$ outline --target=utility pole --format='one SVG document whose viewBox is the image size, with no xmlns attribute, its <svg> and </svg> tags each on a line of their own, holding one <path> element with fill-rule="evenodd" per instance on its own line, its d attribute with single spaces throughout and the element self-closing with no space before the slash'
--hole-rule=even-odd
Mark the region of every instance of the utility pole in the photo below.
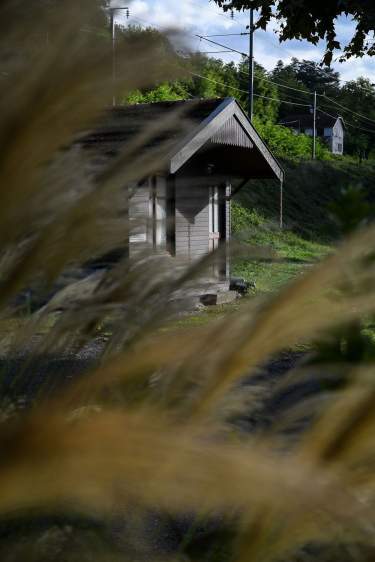
<svg viewBox="0 0 375 562">
<path fill-rule="evenodd" d="M 254 107 L 254 9 L 250 7 L 250 17 L 249 40 L 249 57 L 248 61 L 249 65 L 249 73 L 248 96 L 248 112 L 250 121 L 251 123 L 253 119 Z"/>
<path fill-rule="evenodd" d="M 129 7 L 112 7 L 108 8 L 110 13 L 110 23 L 112 38 L 112 69 L 113 91 L 113 103 L 114 108 L 116 105 L 116 97 L 115 93 L 116 89 L 116 39 L 115 34 L 116 30 L 115 15 L 118 10 L 125 10 L 126 16 L 128 19 L 130 14 Z"/>
<path fill-rule="evenodd" d="M 280 182 L 280 215 L 279 219 L 280 223 L 279 222 L 280 230 L 283 230 L 284 224 L 284 177 Z"/>
<path fill-rule="evenodd" d="M 317 128 L 316 123 L 317 119 L 317 93 L 315 90 L 314 94 L 314 98 L 313 117 L 313 151 L 312 156 L 314 161 L 316 158 L 316 152 L 317 132 Z"/>
<path fill-rule="evenodd" d="M 112 39 L 112 71 L 113 93 L 113 97 L 112 104 L 114 108 L 116 105 L 116 96 L 115 94 L 116 90 L 116 84 L 115 86 L 116 78 L 116 64 L 115 41 L 115 10 L 114 8 L 110 8 L 110 20 Z"/>
</svg>

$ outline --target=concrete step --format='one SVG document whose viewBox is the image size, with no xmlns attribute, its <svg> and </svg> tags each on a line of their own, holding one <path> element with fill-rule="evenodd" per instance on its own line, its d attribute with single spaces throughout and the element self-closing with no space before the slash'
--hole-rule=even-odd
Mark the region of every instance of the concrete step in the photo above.
<svg viewBox="0 0 375 562">
<path fill-rule="evenodd" d="M 211 293 L 207 293 L 201 296 L 200 299 L 201 304 L 208 306 L 215 306 L 220 305 L 229 304 L 235 301 L 238 297 L 238 293 L 234 291 L 222 291 L 224 292 Z"/>
</svg>

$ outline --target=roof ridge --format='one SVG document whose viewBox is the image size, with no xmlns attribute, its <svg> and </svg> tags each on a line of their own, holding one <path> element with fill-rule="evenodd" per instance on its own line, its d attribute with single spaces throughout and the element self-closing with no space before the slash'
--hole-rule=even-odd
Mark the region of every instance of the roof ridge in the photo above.
<svg viewBox="0 0 375 562">
<path fill-rule="evenodd" d="M 171 105 L 175 104 L 205 102 L 207 103 L 212 102 L 221 102 L 227 99 L 235 99 L 227 95 L 227 97 L 196 98 L 176 100 L 167 100 L 146 102 L 136 103 L 129 103 L 109 109 L 117 110 L 140 107 L 148 107 L 160 105 L 160 106 L 165 105 Z"/>
</svg>

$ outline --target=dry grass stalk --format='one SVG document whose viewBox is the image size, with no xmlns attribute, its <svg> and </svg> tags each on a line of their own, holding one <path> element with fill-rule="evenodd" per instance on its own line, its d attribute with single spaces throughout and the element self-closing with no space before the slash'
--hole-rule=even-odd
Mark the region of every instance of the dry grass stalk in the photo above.
<svg viewBox="0 0 375 562">
<path fill-rule="evenodd" d="M 86 376 L 52 397 L 45 393 L 28 412 L 4 419 L 0 425 L 1 483 L 0 511 L 4 514 L 17 510 L 62 508 L 87 514 L 91 509 L 106 515 L 115 510 L 128 510 L 136 505 L 139 513 L 155 508 L 173 513 L 198 512 L 220 515 L 238 524 L 238 560 L 276 560 L 313 540 L 373 544 L 374 507 L 374 386 L 371 369 L 358 373 L 345 388 L 309 405 L 320 419 L 310 431 L 301 432 L 292 448 L 283 432 L 261 432 L 232 444 L 233 431 L 222 430 L 221 408 L 229 403 L 228 392 L 276 353 L 311 339 L 337 324 L 359 318 L 374 311 L 374 267 L 371 259 L 375 230 L 371 226 L 346 241 L 336 253 L 269 301 L 251 301 L 236 313 L 199 328 L 158 330 L 174 313 L 169 295 L 187 285 L 214 257 L 208 257 L 188 271 L 166 283 L 162 258 L 126 260 L 94 282 L 91 294 L 63 311 L 58 322 L 43 336 L 32 351 L 39 355 L 79 349 L 96 339 L 97 327 L 112 319 L 114 328 L 100 355 L 100 363 Z M 0 195 L 1 285 L 2 316 L 9 319 L 11 298 L 33 281 L 53 283 L 61 273 L 116 246 L 127 233 L 127 226 L 115 219 L 123 185 L 157 169 L 170 146 L 163 143 L 143 157 L 138 151 L 147 139 L 174 126 L 184 116 L 179 112 L 166 121 L 151 125 L 109 169 L 94 180 L 82 172 L 82 155 L 74 149 L 62 152 L 100 113 L 113 92 L 109 79 L 110 41 L 77 32 L 77 23 L 89 7 L 68 2 L 53 9 L 47 19 L 55 33 L 51 47 L 15 57 L 14 51 L 21 42 L 21 33 L 44 30 L 45 12 L 21 2 L 7 2 L 2 6 L 1 41 L 11 46 L 7 92 L 2 95 L 8 106 L 0 121 L 0 173 L 3 189 Z M 175 58 L 139 42 L 124 47 L 125 73 L 119 72 L 122 93 L 175 74 Z M 42 314 L 34 315 L 15 332 L 13 351 L 21 348 L 50 317 L 48 305 Z M 32 357 L 25 358 L 21 377 L 33 377 Z M 25 29 L 3 25 L 21 15 L 26 18 Z M 24 74 L 25 64 L 33 64 L 34 73 Z M 294 411 L 296 418 L 307 403 L 300 404 Z"/>
</svg>

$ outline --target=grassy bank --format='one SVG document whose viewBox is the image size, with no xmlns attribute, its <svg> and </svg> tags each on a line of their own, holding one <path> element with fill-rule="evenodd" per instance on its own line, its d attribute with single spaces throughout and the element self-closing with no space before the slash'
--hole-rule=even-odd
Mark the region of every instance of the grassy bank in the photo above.
<svg viewBox="0 0 375 562">
<path fill-rule="evenodd" d="M 289 230 L 281 231 L 275 222 L 267 218 L 255 210 L 251 210 L 235 202 L 232 209 L 233 234 L 236 239 L 252 246 L 265 248 L 266 253 L 264 259 L 253 259 L 249 258 L 235 261 L 233 265 L 233 274 L 244 278 L 248 281 L 255 283 L 257 292 L 270 292 L 278 289 L 292 278 L 304 272 L 306 268 L 315 263 L 331 251 L 330 245 L 304 239 L 301 235 Z"/>
<path fill-rule="evenodd" d="M 359 165 L 353 159 L 345 157 L 326 161 L 303 161 L 298 163 L 289 161 L 282 161 L 285 172 L 284 199 L 284 220 L 286 229 L 298 234 L 301 238 L 315 242 L 330 243 L 340 237 L 340 229 L 331 212 L 331 205 L 341 200 L 343 191 L 349 187 L 362 187 L 370 202 L 375 203 L 375 161 L 369 161 Z M 271 221 L 278 223 L 279 219 L 279 188 L 277 184 L 270 181 L 253 181 L 243 188 L 235 198 L 241 205 L 250 210 L 255 210 L 261 215 Z"/>
<path fill-rule="evenodd" d="M 249 259 L 238 260 L 233 264 L 232 273 L 256 284 L 256 292 L 270 292 L 278 289 L 295 276 L 299 275 L 330 252 L 341 235 L 340 228 L 331 209 L 341 200 L 346 189 L 350 187 L 361 187 L 370 203 L 375 202 L 375 162 L 369 161 L 360 165 L 350 158 L 339 158 L 328 161 L 302 161 L 297 164 L 289 161 L 283 162 L 286 174 L 284 190 L 284 219 L 285 227 L 282 232 L 279 227 L 279 186 L 271 182 L 259 181 L 251 182 L 240 191 L 233 203 L 232 224 L 233 238 L 252 246 L 265 248 L 268 259 Z"/>
</svg>

